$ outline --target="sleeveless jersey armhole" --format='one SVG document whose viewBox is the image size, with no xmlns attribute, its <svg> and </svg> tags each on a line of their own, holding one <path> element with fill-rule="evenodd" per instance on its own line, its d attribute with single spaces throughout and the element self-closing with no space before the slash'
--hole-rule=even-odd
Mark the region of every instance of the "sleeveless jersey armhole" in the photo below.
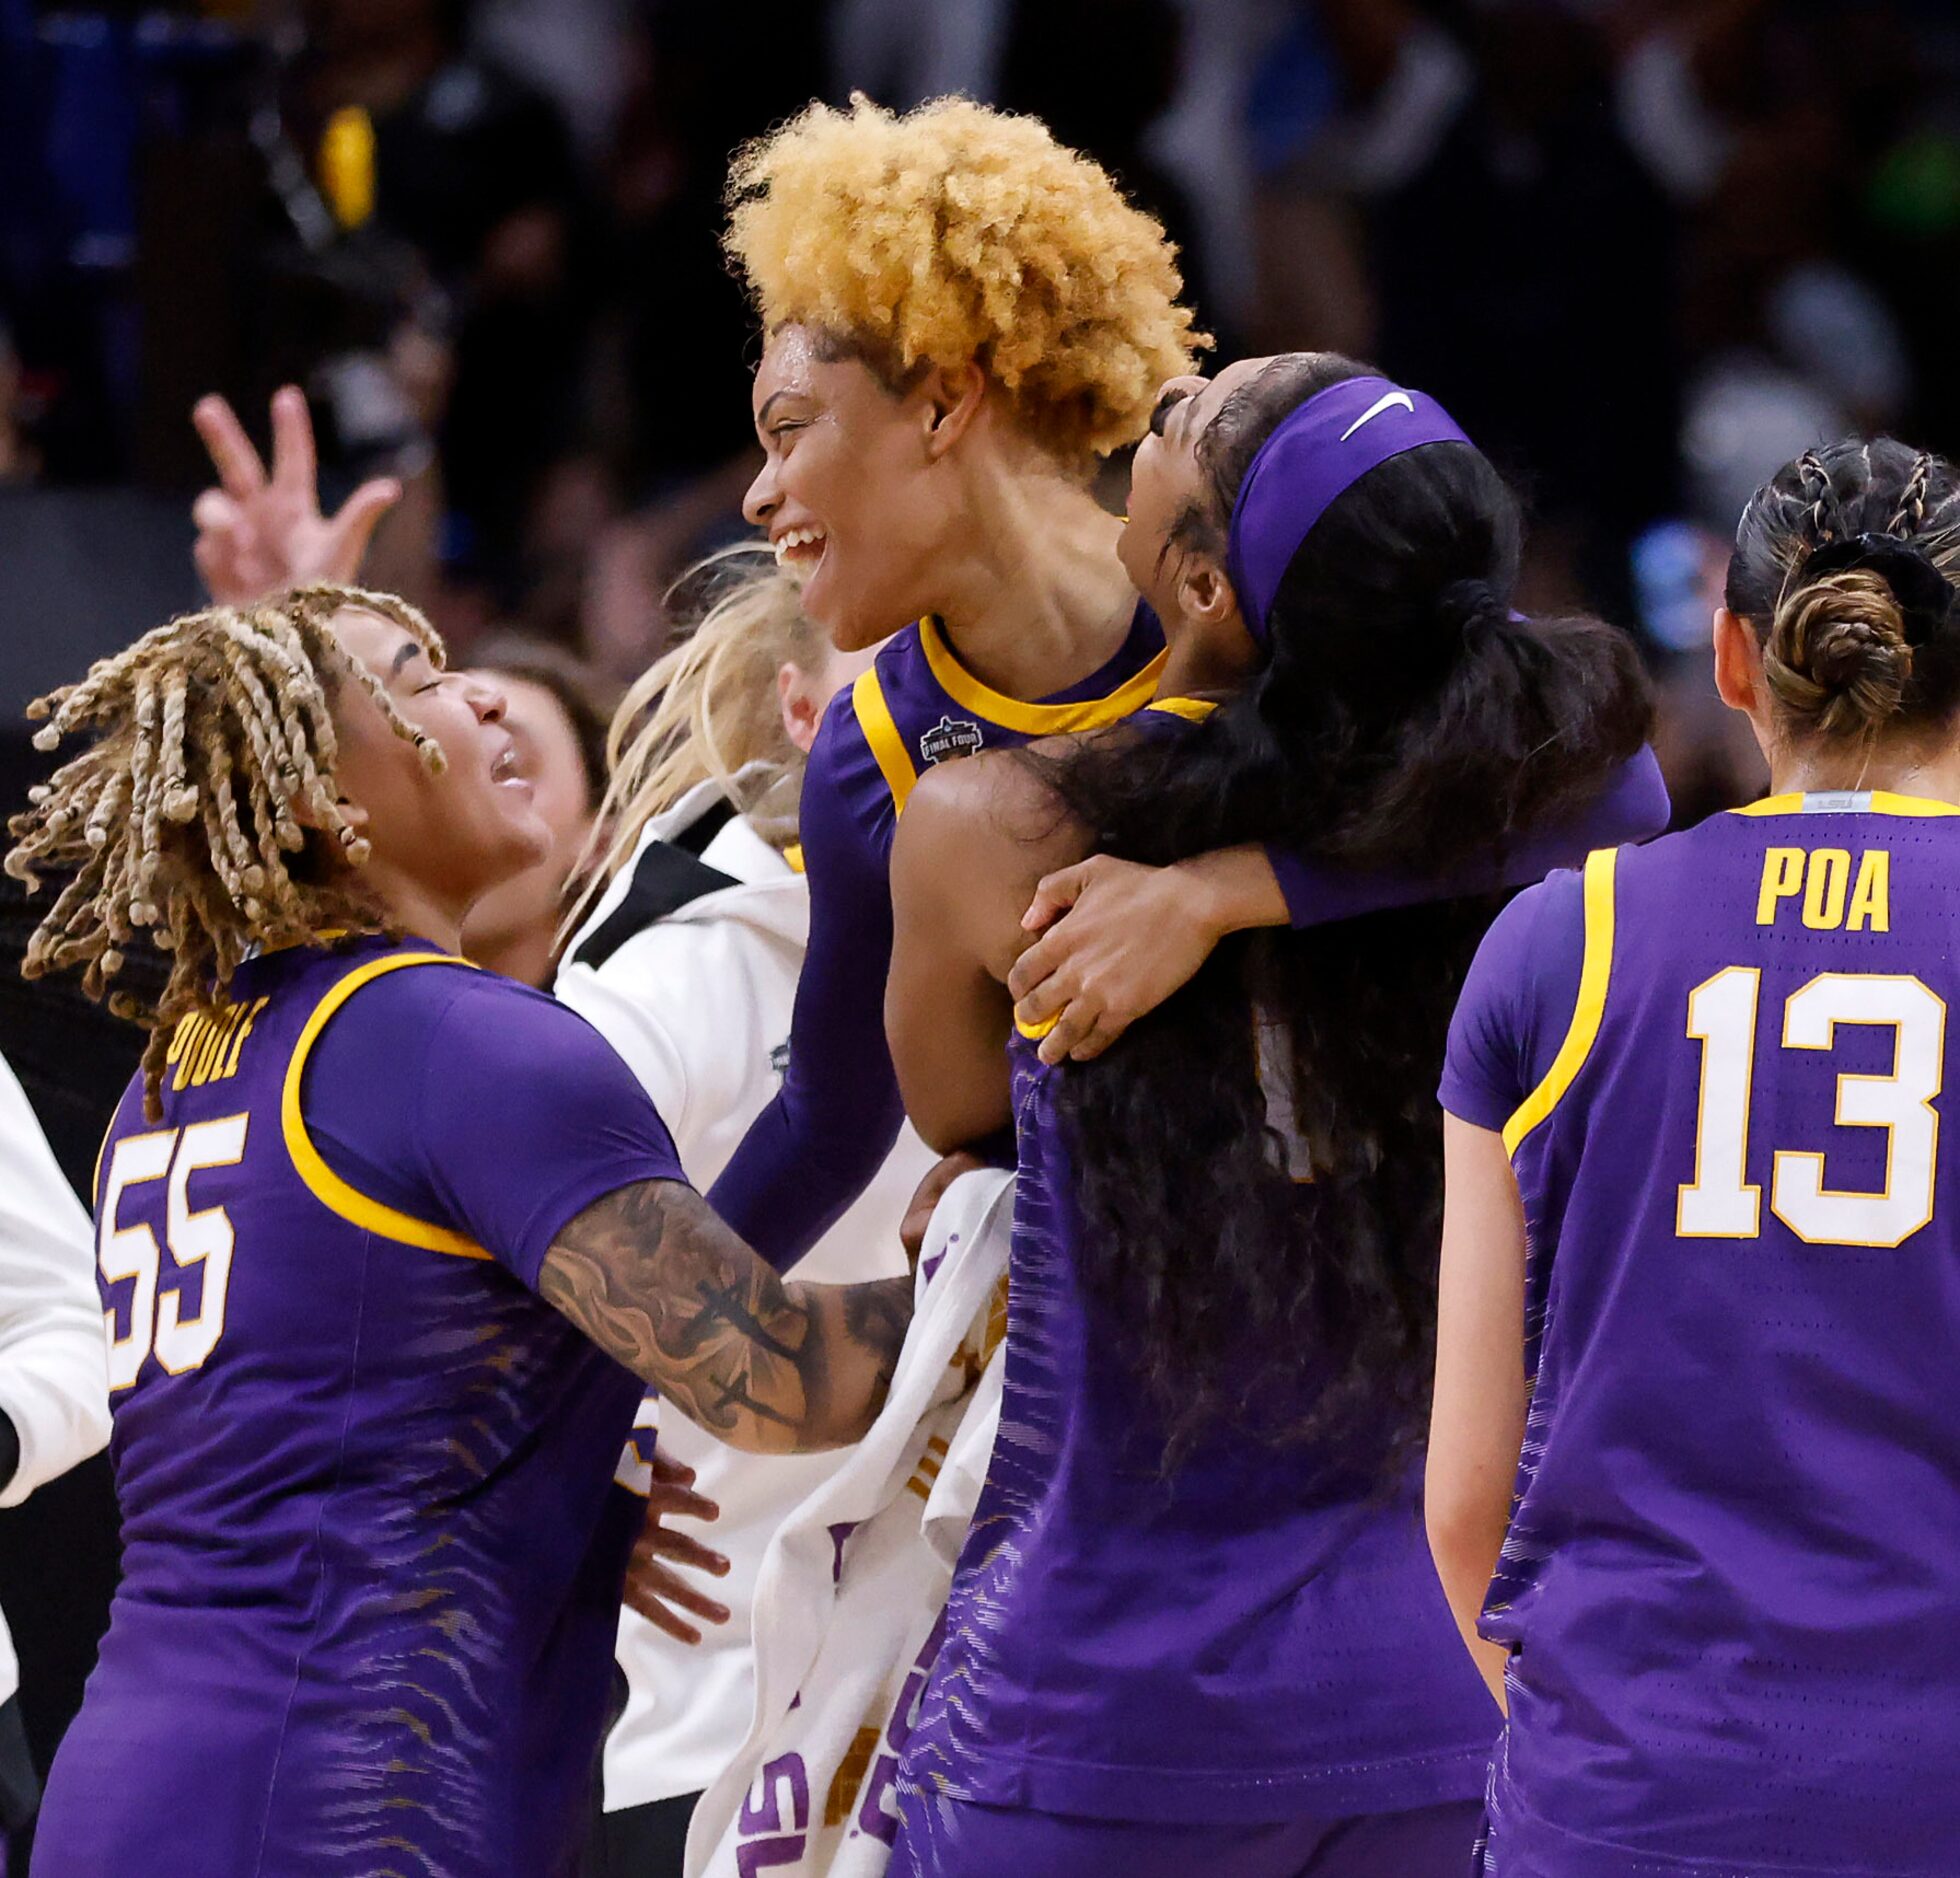
<svg viewBox="0 0 1960 1878">
<path fill-rule="evenodd" d="M 1618 849 L 1601 849 L 1588 856 L 1583 875 L 1584 940 L 1583 961 L 1572 1017 L 1559 1051 L 1540 1082 L 1505 1124 L 1502 1134 L 1506 1152 L 1513 1157 L 1529 1134 L 1549 1117 L 1583 1068 L 1599 1032 L 1609 986 L 1614 945 L 1615 889 Z"/>
<path fill-rule="evenodd" d="M 891 795 L 895 815 L 902 814 L 909 794 L 917 781 L 917 773 L 890 709 L 875 663 L 853 682 L 851 704 L 859 728 Z"/>
<path fill-rule="evenodd" d="M 287 1154 L 304 1185 L 329 1211 L 350 1224 L 416 1248 L 481 1260 L 494 1256 L 472 1238 L 435 1223 L 416 1218 L 366 1194 L 332 1171 L 304 1123 L 302 1088 L 307 1061 L 324 1028 L 356 992 L 387 973 L 414 966 L 446 965 L 477 969 L 464 959 L 437 952 L 389 954 L 356 967 L 329 988 L 305 1023 L 286 1069 L 281 1096 L 281 1127 Z"/>
</svg>

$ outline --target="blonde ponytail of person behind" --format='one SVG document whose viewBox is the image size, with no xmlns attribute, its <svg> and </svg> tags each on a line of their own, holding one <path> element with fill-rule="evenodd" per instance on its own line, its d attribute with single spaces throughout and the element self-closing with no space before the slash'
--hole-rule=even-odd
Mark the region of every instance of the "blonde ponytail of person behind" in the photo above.
<svg viewBox="0 0 1960 1878">
<path fill-rule="evenodd" d="M 804 760 L 783 727 L 776 674 L 785 662 L 808 668 L 828 655 L 823 633 L 802 614 L 799 581 L 776 565 L 768 547 L 754 543 L 724 550 L 689 569 L 675 585 L 678 595 L 698 594 L 706 603 L 691 631 L 631 686 L 613 719 L 607 742 L 608 786 L 577 876 L 580 885 L 565 931 L 575 928 L 610 881 L 629 863 L 649 822 L 708 780 L 779 850 L 794 844 Z"/>
</svg>

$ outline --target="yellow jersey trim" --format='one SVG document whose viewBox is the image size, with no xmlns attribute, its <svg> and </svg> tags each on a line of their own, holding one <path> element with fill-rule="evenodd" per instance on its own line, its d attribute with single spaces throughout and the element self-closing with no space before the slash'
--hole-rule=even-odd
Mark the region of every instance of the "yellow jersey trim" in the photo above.
<svg viewBox="0 0 1960 1878">
<path fill-rule="evenodd" d="M 382 975 L 412 966 L 432 964 L 469 965 L 467 960 L 436 952 L 390 954 L 355 968 L 329 988 L 308 1018 L 295 1045 L 284 1080 L 281 1102 L 281 1123 L 287 1153 L 305 1185 L 327 1209 L 350 1224 L 417 1248 L 483 1260 L 492 1255 L 473 1239 L 447 1228 L 414 1218 L 360 1192 L 329 1169 L 305 1128 L 301 1107 L 301 1084 L 309 1052 L 328 1022 L 353 994 Z"/>
<path fill-rule="evenodd" d="M 794 874 L 803 875 L 806 871 L 806 864 L 803 846 L 798 842 L 793 842 L 782 850 L 782 859 Z"/>
<path fill-rule="evenodd" d="M 858 723 L 890 791 L 896 812 L 901 814 L 918 775 L 890 711 L 875 666 L 861 673 L 852 686 L 852 700 Z"/>
<path fill-rule="evenodd" d="M 1100 698 L 1053 704 L 1032 704 L 1006 696 L 985 685 L 958 663 L 936 618 L 927 615 L 919 624 L 920 643 L 931 674 L 944 691 L 965 709 L 1002 727 L 1035 737 L 1096 729 L 1122 720 L 1151 703 L 1168 653 L 1164 650 L 1116 690 Z"/>
<path fill-rule="evenodd" d="M 1861 812 L 1892 816 L 1945 817 L 1960 815 L 1960 806 L 1936 800 L 1880 791 L 1865 792 L 1790 792 L 1765 798 L 1727 811 L 1740 816 L 1762 817 L 1805 813 L 1807 804 L 1817 796 L 1840 797 L 1859 804 L 1855 807 L 1816 812 Z"/>
<path fill-rule="evenodd" d="M 1015 1028 L 1024 1038 L 1033 1041 L 1039 1041 L 1051 1033 L 1057 1026 L 1061 1014 L 1059 1012 L 1031 1026 L 1016 1017 Z"/>
<path fill-rule="evenodd" d="M 1195 722 L 1203 721 L 1218 708 L 1216 701 L 1196 699 L 1185 697 L 1156 698 L 1145 708 L 1150 711 L 1160 712 Z"/>
<path fill-rule="evenodd" d="M 1583 875 L 1584 943 L 1581 977 L 1572 1020 L 1560 1048 L 1544 1077 L 1506 1124 L 1501 1134 L 1507 1153 L 1513 1156 L 1524 1139 L 1551 1114 L 1584 1066 L 1599 1031 L 1607 995 L 1614 947 L 1615 883 L 1618 849 L 1601 849 L 1588 856 Z"/>
</svg>

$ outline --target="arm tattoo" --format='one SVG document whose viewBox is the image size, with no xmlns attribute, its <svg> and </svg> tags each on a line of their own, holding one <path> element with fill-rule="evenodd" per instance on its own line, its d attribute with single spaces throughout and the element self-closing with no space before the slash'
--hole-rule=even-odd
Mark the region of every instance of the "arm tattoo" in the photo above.
<svg viewBox="0 0 1960 1878">
<path fill-rule="evenodd" d="M 859 1439 L 881 1406 L 913 1311 L 914 1283 L 909 1276 L 850 1286 L 786 1283 L 719 1219 L 695 1191 L 678 1182 L 645 1181 L 621 1189 L 594 1203 L 561 1230 L 541 1269 L 539 1292 L 612 1357 L 638 1373 L 699 1426 L 736 1446 L 767 1451 L 796 1451 L 840 1445 Z"/>
</svg>

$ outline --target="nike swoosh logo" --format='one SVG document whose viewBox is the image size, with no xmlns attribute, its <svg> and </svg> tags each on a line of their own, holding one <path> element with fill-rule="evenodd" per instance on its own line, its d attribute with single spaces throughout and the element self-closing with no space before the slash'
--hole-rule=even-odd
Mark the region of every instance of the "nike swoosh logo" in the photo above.
<svg viewBox="0 0 1960 1878">
<path fill-rule="evenodd" d="M 1396 390 L 1382 396 L 1353 422 L 1341 435 L 1339 441 L 1346 441 L 1358 430 L 1388 409 L 1398 405 L 1413 414 L 1415 405 L 1406 391 Z"/>
</svg>

